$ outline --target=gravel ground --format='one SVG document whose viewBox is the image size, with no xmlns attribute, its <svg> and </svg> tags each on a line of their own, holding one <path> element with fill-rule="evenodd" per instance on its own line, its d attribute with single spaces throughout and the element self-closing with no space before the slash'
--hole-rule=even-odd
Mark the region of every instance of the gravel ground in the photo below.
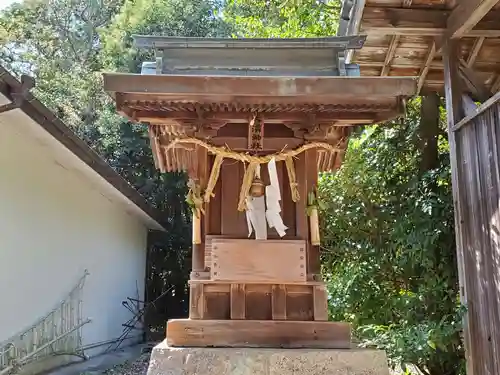
<svg viewBox="0 0 500 375">
<path fill-rule="evenodd" d="M 133 361 L 126 361 L 122 363 L 105 370 L 97 372 L 84 372 L 79 375 L 146 375 L 149 363 L 150 353 L 144 353 L 137 359 Z"/>
</svg>

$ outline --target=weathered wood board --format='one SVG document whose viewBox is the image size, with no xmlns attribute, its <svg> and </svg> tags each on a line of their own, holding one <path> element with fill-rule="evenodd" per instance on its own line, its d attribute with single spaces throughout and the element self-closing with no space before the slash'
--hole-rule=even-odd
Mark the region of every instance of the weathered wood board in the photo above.
<svg viewBox="0 0 500 375">
<path fill-rule="evenodd" d="M 169 346 L 190 347 L 204 347 L 208 346 L 223 347 L 298 348 L 328 348 L 347 349 L 351 347 L 351 329 L 348 323 L 322 322 L 264 321 L 232 320 L 196 320 L 180 319 L 169 321 L 167 325 L 167 342 Z"/>
<path fill-rule="evenodd" d="M 211 248 L 211 257 L 212 261 L 211 272 L 211 280 L 218 281 L 258 281 L 264 283 L 282 283 L 305 282 L 307 277 L 306 272 L 306 246 L 305 241 L 299 240 L 253 240 L 231 239 L 217 239 L 213 238 Z"/>
</svg>

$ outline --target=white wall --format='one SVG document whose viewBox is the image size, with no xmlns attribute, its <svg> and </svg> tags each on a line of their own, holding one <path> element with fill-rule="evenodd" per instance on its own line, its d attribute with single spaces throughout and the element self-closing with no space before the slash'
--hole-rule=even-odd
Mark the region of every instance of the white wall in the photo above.
<svg viewBox="0 0 500 375">
<path fill-rule="evenodd" d="M 86 269 L 90 272 L 84 288 L 83 315 L 94 320 L 83 328 L 83 345 L 114 339 L 122 333 L 122 324 L 130 317 L 130 313 L 121 305 L 121 301 L 136 296 L 136 281 L 142 299 L 144 291 L 144 283 L 147 229 L 138 219 L 125 212 L 124 208 L 110 199 L 76 167 L 80 163 L 59 144 L 40 132 L 44 132 L 39 125 L 29 121 L 24 114 L 14 111 L 0 117 L 0 342 L 28 326 L 52 309 L 77 281 Z"/>
</svg>

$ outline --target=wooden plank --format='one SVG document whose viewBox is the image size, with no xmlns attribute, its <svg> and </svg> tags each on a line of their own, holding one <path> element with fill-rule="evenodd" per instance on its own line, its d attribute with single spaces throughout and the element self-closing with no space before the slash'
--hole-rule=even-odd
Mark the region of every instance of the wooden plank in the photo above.
<svg viewBox="0 0 500 375">
<path fill-rule="evenodd" d="M 499 145 L 500 135 L 498 131 L 500 123 L 500 119 L 498 115 L 500 112 L 500 105 L 498 102 L 497 105 L 488 110 L 484 120 L 486 131 L 482 138 L 488 143 L 486 152 L 484 156 L 485 161 L 483 165 L 487 170 L 487 183 L 489 230 L 489 236 L 488 240 L 491 253 L 489 265 L 492 269 L 493 275 L 489 290 L 492 295 L 490 300 L 491 304 L 495 306 L 496 310 L 493 314 L 493 318 L 490 323 L 492 343 L 493 359 L 500 358 L 500 290 L 493 285 L 500 285 L 500 268 L 495 265 L 500 264 L 500 224 L 500 213 L 498 209 L 498 203 L 500 199 L 500 162 Z M 496 359 L 494 363 L 495 368 L 493 373 L 500 374 L 500 362 Z"/>
<path fill-rule="evenodd" d="M 323 285 L 323 282 L 313 281 L 306 281 L 298 283 L 286 283 L 287 289 L 287 293 L 311 293 L 311 287 L 317 285 Z M 251 291 L 255 291 L 266 292 L 271 293 L 273 283 L 262 284 L 262 281 L 256 280 L 258 281 L 246 281 L 245 283 L 247 292 Z M 227 291 L 229 294 L 229 286 L 231 283 L 230 281 L 210 280 L 188 280 L 189 285 L 193 284 L 216 285 L 227 285 Z"/>
<path fill-rule="evenodd" d="M 267 321 L 272 320 L 272 302 L 271 285 L 269 285 L 269 290 L 261 290 L 253 288 L 248 289 L 246 295 L 246 320 L 263 320 Z"/>
<path fill-rule="evenodd" d="M 247 231 L 246 214 L 237 210 L 240 189 L 243 178 L 243 164 L 235 161 L 227 159 L 223 162 L 219 179 L 221 180 L 223 202 L 221 203 L 222 209 L 222 213 L 221 234 L 236 237 L 247 237 Z"/>
<path fill-rule="evenodd" d="M 471 50 L 467 59 L 467 66 L 471 68 L 474 64 L 486 38 L 484 37 L 480 37 L 475 40 Z"/>
<path fill-rule="evenodd" d="M 206 255 L 209 251 L 209 245 L 207 237 L 209 235 L 222 235 L 222 229 L 221 227 L 222 223 L 222 182 L 220 176 L 219 177 L 213 191 L 214 195 L 206 206 L 206 218 L 208 219 L 206 222 L 206 231 L 207 235 L 205 238 L 205 256 L 206 260 L 205 265 L 206 267 L 210 267 L 210 257 Z M 215 155 L 210 155 L 209 157 L 210 173 L 215 159 Z"/>
<path fill-rule="evenodd" d="M 187 98 L 193 98 L 200 94 L 205 97 L 216 98 L 220 96 L 233 97 L 240 96 L 266 96 L 285 97 L 296 96 L 329 98 L 337 96 L 354 98 L 368 96 L 392 97 L 397 96 L 412 96 L 415 91 L 415 81 L 409 78 L 389 77 L 273 77 L 252 77 L 248 76 L 234 77 L 213 76 L 149 75 L 114 73 L 104 73 L 104 86 L 106 91 L 113 93 L 126 93 L 125 98 L 131 93 L 139 93 L 146 96 L 163 94 L 166 99 L 170 95 L 183 96 Z"/>
<path fill-rule="evenodd" d="M 193 37 L 159 36 L 153 35 L 133 35 L 134 43 L 137 48 L 187 49 L 208 48 L 219 48 L 224 50 L 229 49 L 248 49 L 301 48 L 315 49 L 322 48 L 328 49 L 335 48 L 347 49 L 356 48 L 361 48 L 360 41 L 364 38 L 359 38 L 346 36 L 340 37 L 291 38 L 241 38 L 237 39 L 233 38 Z M 211 53 L 219 53 L 215 51 Z"/>
<path fill-rule="evenodd" d="M 498 186 L 494 181 L 497 167 L 498 159 L 494 159 L 493 152 L 497 139 L 492 138 L 492 130 L 498 127 L 498 103 L 475 119 L 473 128 L 476 138 L 477 149 L 476 156 L 477 166 L 474 170 L 476 176 L 478 196 L 477 205 L 479 209 L 480 220 L 477 224 L 479 231 L 482 250 L 481 257 L 481 267 L 477 275 L 484 281 L 484 292 L 476 297 L 482 298 L 482 303 L 486 312 L 478 319 L 482 322 L 487 322 L 484 326 L 485 330 L 482 339 L 484 350 L 489 354 L 487 358 L 488 364 L 482 368 L 489 367 L 491 373 L 499 374 L 500 364 L 497 359 L 500 358 L 500 345 L 499 326 L 500 322 L 499 299 L 500 294 L 497 287 L 500 274 L 496 257 L 499 247 L 498 239 L 499 235 L 498 228 L 494 223 L 494 218 L 498 210 L 499 195 Z"/>
<path fill-rule="evenodd" d="M 201 233 L 201 244 L 192 244 L 192 272 L 203 272 L 205 269 L 205 246 L 206 222 L 207 218 L 204 214 L 201 219 L 200 227 Z M 196 158 L 198 164 L 197 171 L 197 175 L 193 177 L 198 181 L 201 186 L 205 186 L 208 178 L 208 165 L 209 163 L 207 150 L 199 146 L 195 146 Z"/>
<path fill-rule="evenodd" d="M 272 290 L 272 316 L 273 320 L 287 320 L 286 309 L 286 286 L 282 284 L 276 284 L 278 285 L 273 285 Z"/>
<path fill-rule="evenodd" d="M 465 230 L 466 235 L 465 248 L 468 254 L 472 254 L 473 262 L 469 261 L 465 263 L 468 285 L 474 285 L 475 293 L 470 295 L 467 305 L 473 307 L 468 313 L 469 321 L 474 320 L 473 330 L 469 330 L 470 344 L 469 348 L 475 356 L 480 353 L 481 358 L 475 357 L 475 373 L 483 372 L 493 374 L 492 367 L 494 358 L 492 358 L 489 325 L 492 319 L 490 312 L 492 307 L 488 300 L 489 284 L 490 277 L 488 270 L 490 259 L 486 259 L 486 253 L 487 249 L 484 242 L 485 224 L 489 219 L 484 220 L 482 187 L 483 183 L 480 173 L 481 163 L 479 159 L 480 145 L 478 141 L 478 125 L 475 121 L 474 125 L 466 127 L 456 134 L 457 138 L 461 138 L 463 150 L 458 156 L 461 165 L 459 170 L 462 184 L 466 188 L 465 196 L 461 197 L 461 204 L 468 206 L 468 211 L 462 226 Z M 471 278 L 475 280 L 471 284 Z M 467 164 L 467 168 L 462 167 Z M 471 259 L 468 255 L 466 259 Z"/>
<path fill-rule="evenodd" d="M 364 12 L 361 27 L 362 31 L 371 37 L 377 35 L 394 35 L 417 36 L 443 36 L 451 31 L 449 22 L 453 23 L 452 16 L 458 16 L 457 8 L 450 14 L 448 10 L 430 9 L 416 9 L 384 7 L 367 7 Z M 476 28 L 472 28 L 464 30 L 460 37 L 498 37 L 500 34 L 500 25 L 496 21 L 500 15 L 500 11 L 493 11 L 482 21 L 478 23 Z M 439 42 L 438 51 L 440 50 L 441 42 Z M 466 8 L 471 8 L 469 3 Z M 473 0 L 474 2 L 481 1 L 481 0 Z M 486 2 L 492 0 L 482 0 Z"/>
<path fill-rule="evenodd" d="M 447 29 L 443 27 L 409 26 L 408 27 L 384 25 L 385 26 L 366 26 L 363 30 L 366 34 L 377 36 L 391 35 L 410 36 L 426 36 L 439 37 L 443 36 Z M 481 37 L 492 38 L 496 38 L 500 37 L 500 24 L 499 28 L 483 29 L 475 29 L 466 33 L 465 37 L 472 37 L 477 38 Z M 441 49 L 441 45 L 439 45 L 438 50 L 439 52 Z"/>
<path fill-rule="evenodd" d="M 366 121 L 373 118 L 369 116 L 370 112 L 390 111 L 394 109 L 395 101 L 390 101 L 385 105 L 375 105 L 370 108 L 370 105 L 360 105 L 356 111 L 349 111 L 349 108 L 343 109 L 341 105 L 337 105 L 331 112 L 326 111 L 315 113 L 317 121 L 322 122 L 347 120 L 355 122 Z M 157 110 L 135 110 L 134 115 L 138 120 L 156 125 L 170 124 L 174 121 L 188 121 L 190 122 L 198 120 L 197 114 L 189 110 L 185 111 L 166 111 L 165 108 L 168 108 L 168 103 L 158 103 L 157 106 L 162 108 Z M 281 124 L 285 121 L 306 123 L 310 118 L 310 111 L 301 111 L 299 106 L 296 111 L 263 112 L 261 115 L 266 124 Z M 205 124 L 210 124 L 211 121 L 225 121 L 234 124 L 248 124 L 249 113 L 246 111 L 231 110 L 227 111 L 215 111 L 205 112 L 203 120 Z M 132 108 L 135 106 L 130 104 Z"/>
<path fill-rule="evenodd" d="M 230 320 L 230 293 L 225 292 L 221 292 L 207 293 L 206 290 L 204 294 L 205 300 L 205 307 L 204 320 Z"/>
<path fill-rule="evenodd" d="M 283 178 L 280 179 L 281 183 L 282 205 L 283 206 L 282 213 L 283 222 L 288 228 L 286 231 L 285 239 L 291 239 L 296 238 L 296 205 L 293 201 L 288 174 L 285 163 L 278 163 L 279 168 L 281 169 Z"/>
<path fill-rule="evenodd" d="M 459 72 L 462 77 L 472 93 L 475 94 L 478 100 L 483 102 L 488 100 L 492 95 L 491 91 L 488 88 L 483 82 L 475 73 L 472 69 L 468 67 L 466 62 L 462 59 L 460 59 Z"/>
<path fill-rule="evenodd" d="M 373 26 L 411 27 L 412 28 L 427 27 L 444 29 L 450 12 L 445 10 L 430 8 L 423 8 L 413 9 L 397 7 L 382 7 L 371 6 L 365 7 L 361 27 L 362 31 Z"/>
<path fill-rule="evenodd" d="M 473 112 L 454 125 L 452 127 L 452 131 L 456 132 L 460 129 L 465 125 L 471 123 L 473 119 L 490 108 L 491 107 L 499 102 L 500 102 L 500 92 L 496 93 L 496 94 L 476 108 Z"/>
<path fill-rule="evenodd" d="M 216 320 L 199 320 L 177 319 L 168 321 L 167 328 L 167 342 L 169 346 L 178 347 L 247 347 L 270 348 L 326 348 L 347 349 L 351 348 L 351 332 L 350 325 L 346 323 L 307 321 L 309 322 L 281 321 L 264 321 L 230 320 L 226 321 Z"/>
<path fill-rule="evenodd" d="M 428 72 L 436 54 L 436 45 L 435 41 L 432 41 L 431 44 L 427 57 L 421 69 L 419 76 L 417 87 L 417 95 L 419 95 L 425 82 Z"/>
<path fill-rule="evenodd" d="M 246 299 L 245 292 L 245 284 L 231 284 L 231 290 L 230 294 L 231 302 L 230 300 L 231 306 L 230 305 L 231 313 L 231 319 L 245 319 L 245 308 L 246 310 L 245 303 Z"/>
<path fill-rule="evenodd" d="M 317 186 L 318 177 L 317 160 L 317 150 L 309 150 L 305 152 L 304 151 L 306 171 L 304 180 L 297 176 L 297 180 L 302 182 L 305 186 L 306 193 L 302 196 L 305 204 L 307 201 L 307 194 L 312 191 L 315 186 Z M 312 246 L 309 241 L 310 237 L 309 228 L 309 219 L 307 216 L 306 211 L 297 210 L 297 214 L 306 216 L 306 224 L 307 228 L 301 230 L 305 230 L 304 235 L 308 240 L 307 245 L 307 268 L 308 280 L 314 275 L 320 273 L 320 250 L 319 246 Z"/>
<path fill-rule="evenodd" d="M 381 76 L 387 76 L 389 72 L 391 67 L 390 65 L 394 57 L 397 47 L 399 43 L 400 37 L 399 35 L 394 35 L 391 40 L 391 42 L 389 46 L 381 73 Z"/>
<path fill-rule="evenodd" d="M 204 284 L 194 284 L 190 286 L 190 300 L 189 319 L 203 319 L 204 317 L 205 307 Z"/>
<path fill-rule="evenodd" d="M 311 158 L 306 156 L 306 151 L 297 157 L 295 164 L 296 172 L 296 176 L 298 183 L 298 187 L 300 199 L 296 204 L 295 212 L 296 216 L 296 236 L 306 241 L 306 252 L 302 255 L 307 256 L 307 252 L 309 248 L 309 236 L 308 219 L 306 214 L 307 204 L 307 198 L 308 190 L 310 187 L 307 180 L 307 167 L 308 169 L 307 160 Z"/>
<path fill-rule="evenodd" d="M 498 75 L 492 85 L 491 90 L 494 93 L 496 93 L 500 91 L 500 75 Z"/>
<path fill-rule="evenodd" d="M 296 240 L 255 240 L 233 239 L 214 239 L 212 241 L 212 258 L 211 279 L 221 281 L 233 281 L 237 282 L 258 281 L 266 283 L 306 282 L 306 261 L 304 257 L 305 242 Z"/>
<path fill-rule="evenodd" d="M 454 207 L 456 245 L 460 293 L 462 303 L 467 304 L 468 299 L 467 278 L 465 263 L 466 252 L 464 240 L 464 228 L 463 223 L 465 222 L 464 209 L 466 208 L 463 201 L 465 197 L 459 171 L 460 166 L 458 162 L 461 149 L 458 147 L 456 133 L 452 128 L 462 119 L 463 115 L 459 70 L 459 46 L 457 41 L 445 40 L 443 47 L 443 54 L 445 85 L 445 89 L 449 146 L 450 148 L 450 158 Z M 467 364 L 467 372 L 473 374 L 473 364 L 470 355 L 471 342 L 470 331 L 468 327 L 466 317 L 464 331 L 464 341 L 466 350 Z"/>
<path fill-rule="evenodd" d="M 360 25 L 361 25 L 362 17 L 366 4 L 366 0 L 357 0 L 354 5 L 355 6 L 352 12 L 351 18 L 348 25 L 346 32 L 347 35 L 359 35 Z M 353 55 L 355 51 L 354 49 L 349 49 L 346 54 L 346 63 L 351 63 Z M 345 3 L 344 1 L 343 7 Z"/>
<path fill-rule="evenodd" d="M 460 0 L 458 4 L 449 17 L 447 23 L 446 37 L 454 39 L 463 37 L 471 34 L 468 34 L 498 2 L 500 0 Z"/>
<path fill-rule="evenodd" d="M 322 286 L 317 286 L 313 287 L 313 293 L 314 315 L 314 321 L 328 321 L 328 314 L 327 293 L 326 288 L 323 284 Z"/>
</svg>

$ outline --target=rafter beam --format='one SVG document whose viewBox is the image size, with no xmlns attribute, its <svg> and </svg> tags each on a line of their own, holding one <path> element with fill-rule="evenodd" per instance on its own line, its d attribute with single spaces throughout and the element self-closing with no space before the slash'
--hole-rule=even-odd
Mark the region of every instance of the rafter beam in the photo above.
<svg viewBox="0 0 500 375">
<path fill-rule="evenodd" d="M 407 35 L 443 37 L 447 33 L 448 27 L 448 19 L 450 12 L 445 10 L 425 9 L 391 8 L 389 7 L 366 7 L 364 13 L 361 28 L 363 32 L 373 35 Z M 466 31 L 463 36 L 472 37 L 500 37 L 500 24 L 497 19 L 500 19 L 500 12 L 496 10 L 490 12 L 483 20 L 478 23 L 476 28 Z"/>
<path fill-rule="evenodd" d="M 469 54 L 467 61 L 467 66 L 471 68 L 474 64 L 480 51 L 485 40 L 484 36 L 476 39 Z"/>
<path fill-rule="evenodd" d="M 448 18 L 446 36 L 453 39 L 456 38 L 460 38 L 468 35 L 468 34 L 500 0 L 461 0 Z"/>
<path fill-rule="evenodd" d="M 419 95 L 424 84 L 429 70 L 434 59 L 436 54 L 436 44 L 434 40 L 431 44 L 427 57 L 421 69 L 417 85 L 417 95 Z"/>
<path fill-rule="evenodd" d="M 392 37 L 392 38 L 388 51 L 386 55 L 385 61 L 381 72 L 381 76 L 387 76 L 389 72 L 391 67 L 390 65 L 394 57 L 397 47 L 399 43 L 400 38 L 399 34 Z"/>
<path fill-rule="evenodd" d="M 493 83 L 491 87 L 491 91 L 494 93 L 498 93 L 496 92 L 500 91 L 500 75 L 497 75 L 497 76 Z"/>
<path fill-rule="evenodd" d="M 320 123 L 359 124 L 367 123 L 373 120 L 377 115 L 392 112 L 396 110 L 395 106 L 394 108 L 378 109 L 374 109 L 370 111 L 360 112 L 351 112 L 317 113 L 315 116 L 315 120 Z M 147 122 L 153 124 L 168 124 L 174 122 L 193 124 L 197 119 L 195 115 L 189 111 L 174 111 L 153 110 L 149 111 L 134 111 L 137 121 Z M 221 121 L 225 123 L 242 124 L 247 124 L 249 119 L 250 114 L 245 112 L 231 112 L 214 112 L 206 115 L 203 120 L 205 124 L 211 124 L 215 121 Z M 307 124 L 309 120 L 308 114 L 303 113 L 262 113 L 261 115 L 266 124 L 289 122 L 293 122 Z"/>
<path fill-rule="evenodd" d="M 467 86 L 472 92 L 476 94 L 478 99 L 483 102 L 489 99 L 492 95 L 491 91 L 487 88 L 485 84 L 479 79 L 472 69 L 468 67 L 466 62 L 462 59 L 460 59 L 459 69 L 459 73 L 464 80 Z"/>
</svg>

